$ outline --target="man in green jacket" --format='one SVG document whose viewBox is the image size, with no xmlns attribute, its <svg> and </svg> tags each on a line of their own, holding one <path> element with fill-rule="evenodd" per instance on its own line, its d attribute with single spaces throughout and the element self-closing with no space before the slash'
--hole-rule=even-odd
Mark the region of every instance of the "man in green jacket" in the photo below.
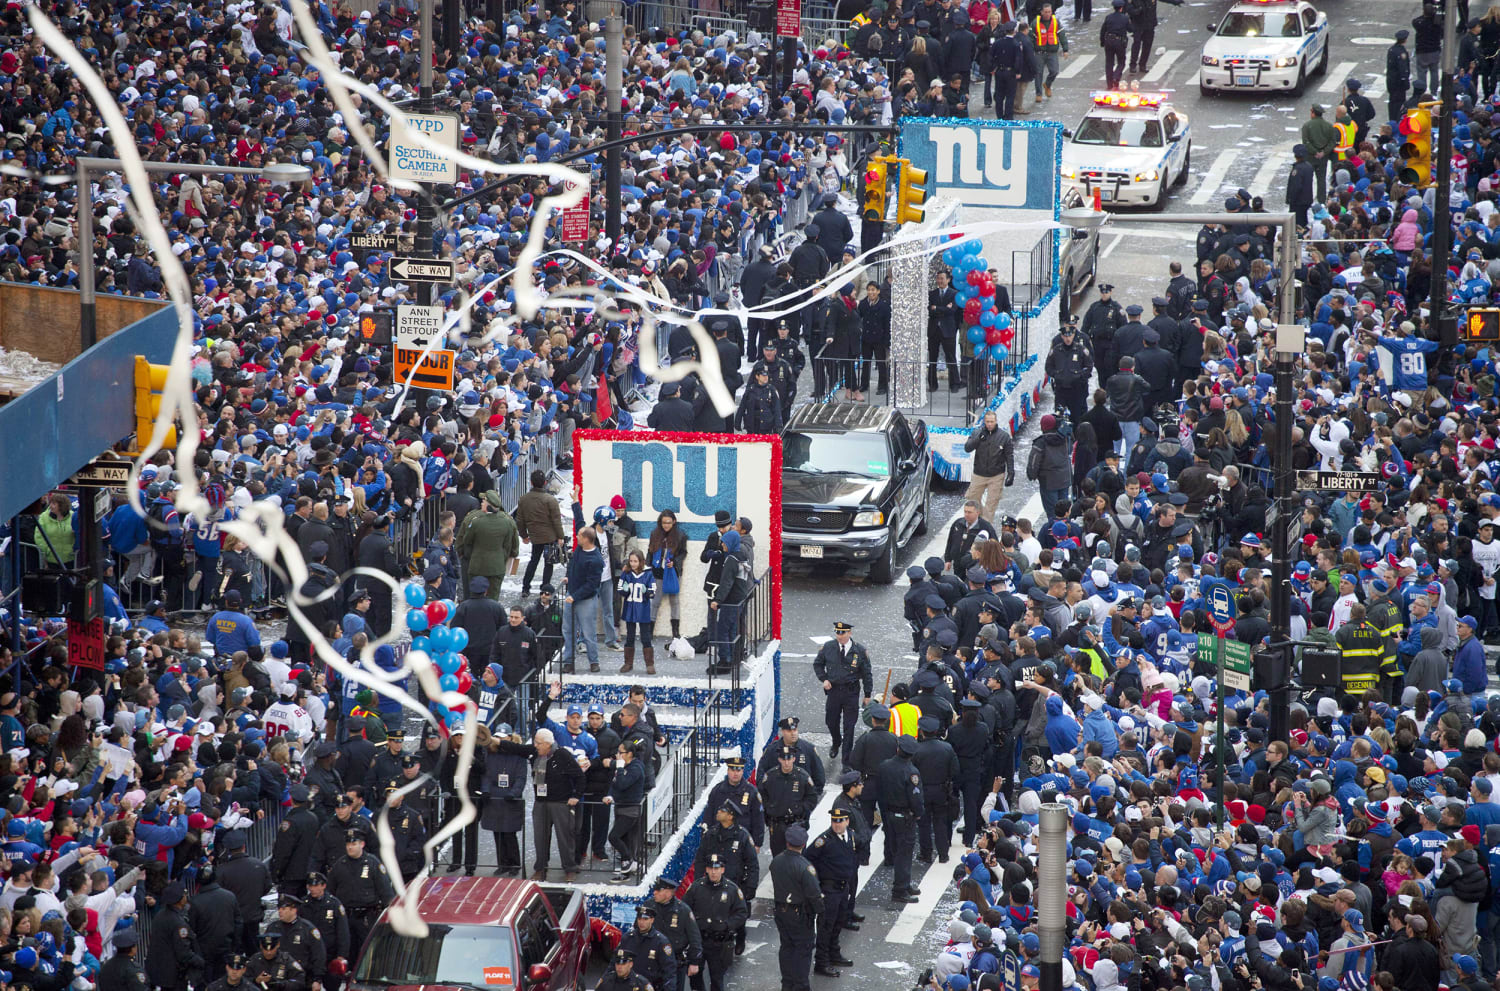
<svg viewBox="0 0 1500 991">
<path fill-rule="evenodd" d="M 510 562 L 519 555 L 519 534 L 514 520 L 504 511 L 499 493 L 493 489 L 484 493 L 480 512 L 470 512 L 465 517 L 455 544 L 471 579 L 482 576 L 489 580 L 488 597 L 498 600 L 504 575 Z"/>
<path fill-rule="evenodd" d="M 1302 126 L 1300 135 L 1302 144 L 1306 147 L 1315 175 L 1317 201 L 1321 202 L 1326 198 L 1328 167 L 1339 140 L 1339 133 L 1336 127 L 1325 119 L 1323 106 L 1315 104 L 1311 107 L 1309 120 Z"/>
<path fill-rule="evenodd" d="M 48 499 L 48 509 L 37 517 L 38 533 L 35 539 L 43 564 L 47 566 L 72 567 L 75 553 L 75 535 L 73 525 L 73 511 L 69 497 L 60 493 L 53 493 Z"/>
</svg>

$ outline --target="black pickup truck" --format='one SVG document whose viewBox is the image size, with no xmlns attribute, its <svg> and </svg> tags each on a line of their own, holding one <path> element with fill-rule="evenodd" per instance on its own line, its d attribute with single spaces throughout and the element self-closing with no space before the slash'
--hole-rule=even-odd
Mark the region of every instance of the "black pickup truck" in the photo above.
<svg viewBox="0 0 1500 991">
<path fill-rule="evenodd" d="M 899 410 L 856 403 L 833 403 L 800 405 L 793 413 L 783 435 L 782 501 L 784 560 L 808 562 L 828 560 L 868 566 L 871 580 L 882 585 L 893 581 L 895 552 L 928 528 L 932 458 L 924 422 L 908 420 Z"/>
</svg>

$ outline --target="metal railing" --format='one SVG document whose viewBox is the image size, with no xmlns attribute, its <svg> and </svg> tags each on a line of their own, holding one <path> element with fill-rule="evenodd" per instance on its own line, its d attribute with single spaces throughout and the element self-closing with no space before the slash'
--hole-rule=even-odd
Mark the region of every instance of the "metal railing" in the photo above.
<svg viewBox="0 0 1500 991">
<path fill-rule="evenodd" d="M 1011 251 L 1011 271 L 1008 286 L 1012 308 L 1016 311 L 1023 312 L 1039 305 L 1044 297 L 1053 287 L 1057 253 L 1055 232 L 1044 233 L 1030 249 Z M 1016 354 L 1016 349 L 1012 347 L 1012 354 Z"/>
</svg>

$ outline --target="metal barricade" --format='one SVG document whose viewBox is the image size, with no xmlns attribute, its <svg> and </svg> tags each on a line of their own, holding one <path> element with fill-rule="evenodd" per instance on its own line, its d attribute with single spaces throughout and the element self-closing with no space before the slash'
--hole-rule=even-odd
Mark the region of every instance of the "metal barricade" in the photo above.
<svg viewBox="0 0 1500 991">
<path fill-rule="evenodd" d="M 1011 268 L 1008 289 L 1011 304 L 1014 310 L 1024 312 L 1037 306 L 1053 284 L 1053 274 L 1056 264 L 1056 238 L 1054 232 L 1045 232 L 1030 249 L 1011 251 Z"/>
<path fill-rule="evenodd" d="M 960 358 L 964 380 L 960 388 L 952 389 L 954 369 L 939 370 L 946 363 L 895 359 L 891 361 L 893 380 L 909 381 L 918 376 L 925 376 L 929 384 L 926 402 L 920 403 L 904 403 L 892 401 L 893 406 L 905 412 L 927 418 L 947 417 L 972 422 L 978 417 L 998 387 L 993 360 L 987 357 L 972 356 Z"/>
</svg>

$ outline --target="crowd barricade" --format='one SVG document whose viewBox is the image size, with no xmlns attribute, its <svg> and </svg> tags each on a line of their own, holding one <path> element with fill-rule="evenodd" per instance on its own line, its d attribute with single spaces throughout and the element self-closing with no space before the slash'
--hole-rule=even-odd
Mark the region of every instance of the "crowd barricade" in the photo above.
<svg viewBox="0 0 1500 991">
<path fill-rule="evenodd" d="M 929 388 L 924 402 L 903 402 L 896 398 L 896 391 L 892 392 L 892 406 L 906 413 L 919 417 L 961 419 L 967 424 L 976 422 L 995 395 L 1004 376 L 1004 364 L 988 357 L 970 356 L 958 358 L 963 367 L 964 383 L 960 390 L 952 390 L 949 386 L 953 373 L 953 368 L 947 368 L 946 378 L 938 378 L 937 388 Z M 914 381 L 919 377 L 932 381 L 946 363 L 899 359 L 891 359 L 893 381 Z"/>
<path fill-rule="evenodd" d="M 1051 231 L 1039 238 L 1029 250 L 1012 250 L 1011 255 L 1011 268 L 1008 289 L 1013 310 L 1024 313 L 1040 305 L 1045 295 L 1052 290 L 1057 259 L 1056 238 Z M 1027 353 L 1016 347 L 1011 347 L 1011 354 Z"/>
</svg>

